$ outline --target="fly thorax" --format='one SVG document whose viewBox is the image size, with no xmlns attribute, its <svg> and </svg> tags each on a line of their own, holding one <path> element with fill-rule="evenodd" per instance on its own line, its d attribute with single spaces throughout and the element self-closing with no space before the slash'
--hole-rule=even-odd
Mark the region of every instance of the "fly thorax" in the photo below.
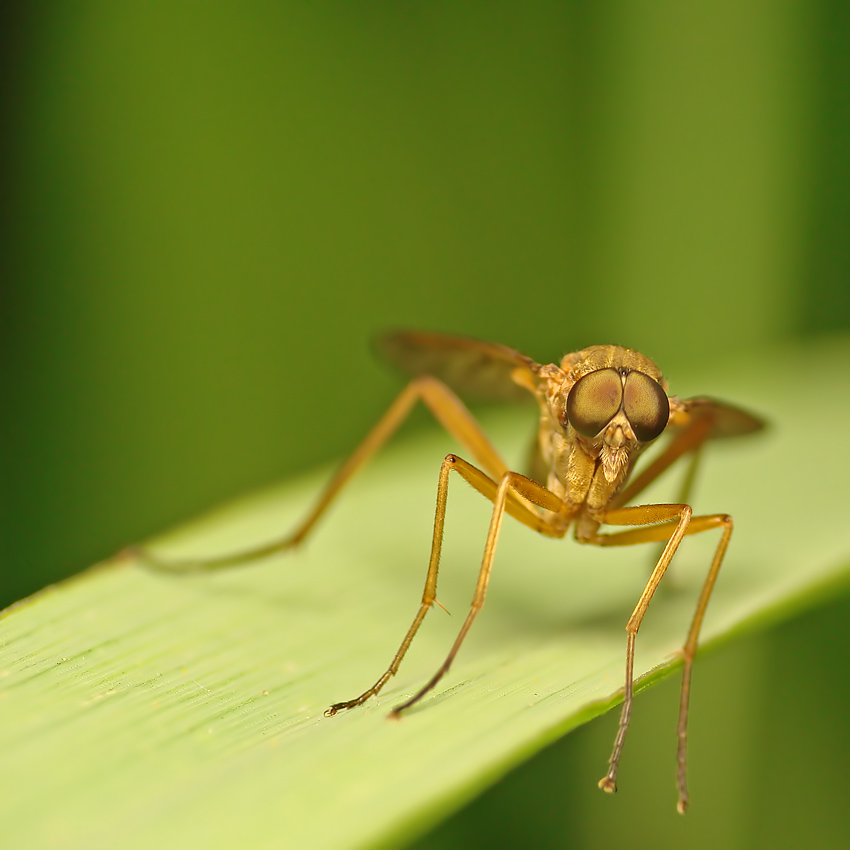
<svg viewBox="0 0 850 850">
<path fill-rule="evenodd" d="M 548 488 L 562 499 L 566 499 L 568 474 L 572 447 L 563 433 L 550 429 L 547 441 L 549 453 L 546 459 L 550 470 L 547 483 Z"/>
</svg>

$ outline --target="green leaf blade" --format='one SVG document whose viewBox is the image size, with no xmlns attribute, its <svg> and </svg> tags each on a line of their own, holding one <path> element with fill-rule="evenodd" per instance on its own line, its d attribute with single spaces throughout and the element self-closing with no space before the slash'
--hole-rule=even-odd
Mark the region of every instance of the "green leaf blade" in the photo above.
<svg viewBox="0 0 850 850">
<path fill-rule="evenodd" d="M 426 565 L 438 461 L 451 447 L 442 436 L 429 435 L 392 448 L 358 479 L 304 548 L 240 569 L 187 578 L 153 573 L 122 557 L 7 610 L 0 624 L 0 744 L 4 753 L 2 821 L 7 846 L 97 846 L 120 836 L 124 848 L 156 845 L 361 847 L 391 846 L 436 822 L 544 744 L 618 703 L 623 676 L 625 622 L 648 574 L 647 551 L 606 551 L 540 538 L 514 523 L 505 524 L 486 606 L 447 677 L 437 690 L 398 722 L 387 721 L 387 711 L 424 682 L 442 660 L 466 614 L 490 509 L 468 486 L 452 483 L 439 599 L 453 614 L 432 610 L 398 675 L 377 699 L 331 719 L 322 714 L 329 703 L 357 695 L 384 670 L 418 605 Z M 850 347 L 836 343 L 818 353 L 819 373 L 810 377 L 798 352 L 754 358 L 711 392 L 765 412 L 775 425 L 765 437 L 711 448 L 696 502 L 698 510 L 731 512 L 737 527 L 704 628 L 703 646 L 771 622 L 847 586 L 850 545 L 845 527 L 829 522 L 822 506 L 841 503 L 848 460 L 847 441 L 830 441 L 828 463 L 813 457 L 806 435 L 814 405 L 824 423 L 847 421 L 847 401 L 829 390 L 846 376 Z M 157 551 L 172 557 L 213 555 L 272 538 L 293 525 L 327 474 L 323 472 L 235 503 L 157 542 Z M 648 685 L 673 669 L 713 542 L 688 539 L 675 563 L 669 589 L 654 600 L 638 640 L 638 667 Z M 492 419 L 496 440 L 521 455 L 529 425 L 513 412 Z M 608 752 L 600 752 L 598 776 L 603 774 Z"/>
</svg>

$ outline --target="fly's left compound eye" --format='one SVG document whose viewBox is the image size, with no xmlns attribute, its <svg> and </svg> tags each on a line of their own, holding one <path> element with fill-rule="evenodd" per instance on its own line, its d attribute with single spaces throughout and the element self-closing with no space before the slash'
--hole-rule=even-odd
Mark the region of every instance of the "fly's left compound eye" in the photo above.
<svg viewBox="0 0 850 850">
<path fill-rule="evenodd" d="M 624 411 L 638 440 L 644 443 L 650 442 L 658 437 L 664 430 L 669 420 L 669 401 L 666 394 L 658 382 L 641 372 L 633 371 L 627 375 L 623 391 L 623 403 Z"/>
<path fill-rule="evenodd" d="M 577 381 L 570 391 L 567 401 L 567 413 L 568 421 L 577 432 L 588 438 L 596 437 L 619 411 L 623 401 L 623 386 L 621 376 L 616 370 L 608 368 L 589 373 Z"/>
</svg>

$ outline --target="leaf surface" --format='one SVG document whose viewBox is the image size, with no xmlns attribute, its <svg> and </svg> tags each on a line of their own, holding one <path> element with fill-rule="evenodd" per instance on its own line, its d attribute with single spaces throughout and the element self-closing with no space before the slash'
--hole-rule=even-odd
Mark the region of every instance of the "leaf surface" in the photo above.
<svg viewBox="0 0 850 850">
<path fill-rule="evenodd" d="M 458 447 L 433 432 L 395 444 L 359 476 L 304 548 L 239 569 L 185 578 L 151 573 L 129 558 L 118 558 L 14 606 L 0 620 L 0 744 L 4 755 L 0 818 L 6 846 L 84 848 L 119 841 L 124 849 L 157 846 L 350 848 L 393 846 L 428 828 L 546 743 L 617 704 L 623 679 L 625 623 L 651 566 L 648 548 L 603 551 L 539 537 L 513 522 L 504 525 L 486 606 L 451 670 L 437 690 L 397 723 L 387 721 L 387 711 L 422 684 L 442 661 L 467 610 L 489 515 L 488 505 L 459 479 L 451 486 L 439 599 L 453 614 L 432 610 L 396 678 L 368 705 L 332 718 L 322 715 L 329 703 L 357 695 L 384 670 L 418 605 L 428 555 L 437 472 L 443 454 Z M 836 341 L 713 365 L 710 374 L 670 379 L 677 393 L 719 396 L 764 414 L 773 427 L 760 437 L 726 441 L 707 452 L 695 499 L 697 512 L 730 512 L 737 524 L 703 632 L 703 646 L 791 615 L 850 584 L 850 535 L 833 508 L 844 504 L 850 449 L 841 432 L 850 415 L 846 386 L 850 345 Z M 292 526 L 328 474 L 327 470 L 235 502 L 154 542 L 159 554 L 175 557 L 215 555 L 273 538 Z M 638 665 L 645 686 L 673 670 L 715 539 L 685 541 L 664 592 L 654 600 L 638 639 Z M 494 439 L 519 463 L 533 427 L 517 410 L 487 417 Z M 676 481 L 654 488 L 656 498 L 670 500 Z M 599 752 L 599 777 L 609 753 Z"/>
</svg>

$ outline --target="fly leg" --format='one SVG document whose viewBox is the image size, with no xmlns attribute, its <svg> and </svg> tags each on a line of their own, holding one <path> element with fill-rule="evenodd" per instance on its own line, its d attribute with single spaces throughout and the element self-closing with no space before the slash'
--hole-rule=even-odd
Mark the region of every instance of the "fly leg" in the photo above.
<svg viewBox="0 0 850 850">
<path fill-rule="evenodd" d="M 518 473 L 507 471 L 502 475 L 498 484 L 470 463 L 452 454 L 444 459 L 440 471 L 432 545 L 425 585 L 419 608 L 407 632 L 389 666 L 373 685 L 354 699 L 333 704 L 325 713 L 329 716 L 360 705 L 370 697 L 377 694 L 390 678 L 395 675 L 426 614 L 435 601 L 450 472 L 456 471 L 477 490 L 492 501 L 494 505 L 477 583 L 469 612 L 447 657 L 435 674 L 413 697 L 393 710 L 392 716 L 396 716 L 417 702 L 434 687 L 448 670 L 475 618 L 483 605 L 503 516 L 507 512 L 538 532 L 552 536 L 563 536 L 567 526 L 558 521 L 565 507 L 563 502 L 547 489 Z M 549 514 L 542 513 L 538 508 L 544 508 Z"/>
<path fill-rule="evenodd" d="M 346 484 L 388 441 L 406 419 L 417 401 L 422 401 L 444 428 L 474 456 L 484 470 L 490 475 L 498 479 L 508 468 L 473 416 L 451 389 L 438 379 L 425 375 L 412 379 L 367 436 L 331 478 L 308 513 L 297 527 L 285 537 L 251 548 L 217 557 L 196 559 L 174 560 L 162 558 L 142 547 L 131 548 L 131 552 L 141 558 L 149 568 L 176 574 L 203 572 L 247 564 L 298 545 L 306 538 Z"/>
<path fill-rule="evenodd" d="M 692 668 L 702 622 L 732 531 L 732 518 L 722 514 L 693 517 L 690 506 L 680 505 L 650 505 L 616 509 L 600 515 L 601 522 L 610 525 L 646 526 L 610 534 L 597 534 L 585 541 L 603 546 L 635 545 L 640 543 L 666 541 L 664 549 L 627 624 L 626 674 L 623 706 L 608 771 L 598 785 L 607 792 L 616 792 L 616 780 L 619 763 L 632 712 L 634 689 L 633 673 L 636 636 L 650 602 L 684 536 L 720 528 L 722 533 L 699 597 L 692 622 L 683 648 L 684 665 L 677 732 L 677 765 L 678 811 L 683 814 L 688 806 L 687 771 L 687 727 Z"/>
</svg>

